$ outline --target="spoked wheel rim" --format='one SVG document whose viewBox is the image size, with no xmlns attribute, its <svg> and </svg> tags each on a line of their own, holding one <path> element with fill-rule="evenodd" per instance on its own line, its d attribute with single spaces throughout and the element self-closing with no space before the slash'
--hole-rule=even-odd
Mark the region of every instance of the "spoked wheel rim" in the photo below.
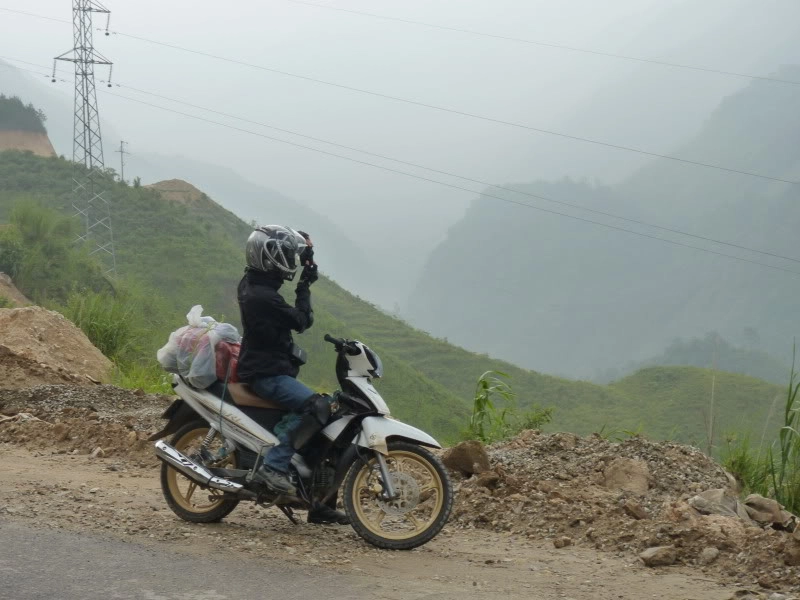
<svg viewBox="0 0 800 600">
<path fill-rule="evenodd" d="M 209 513 L 219 508 L 225 500 L 221 491 L 209 488 L 204 490 L 197 484 L 173 468 L 168 467 L 166 476 L 169 492 L 176 504 L 181 508 L 192 513 L 199 514 Z M 187 432 L 173 445 L 178 451 L 191 458 L 195 459 L 208 432 L 209 427 L 200 427 Z M 206 467 L 229 468 L 236 468 L 235 454 L 230 454 L 217 462 L 208 462 L 204 463 Z M 208 449 L 214 457 L 223 446 L 220 436 L 216 436 Z M 211 501 L 210 496 L 216 497 Z"/>
<path fill-rule="evenodd" d="M 386 460 L 390 476 L 399 498 L 388 502 L 379 496 L 383 489 L 380 480 L 380 472 L 375 458 L 362 467 L 356 478 L 352 491 L 352 499 L 357 518 L 372 533 L 383 538 L 393 540 L 407 540 L 418 536 L 437 524 L 445 499 L 445 484 L 434 465 L 424 457 L 408 451 L 392 450 Z"/>
</svg>

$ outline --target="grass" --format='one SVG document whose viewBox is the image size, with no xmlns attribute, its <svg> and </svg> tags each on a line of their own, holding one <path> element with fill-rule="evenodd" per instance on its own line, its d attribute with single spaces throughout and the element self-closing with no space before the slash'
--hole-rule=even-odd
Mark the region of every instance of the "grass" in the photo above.
<svg viewBox="0 0 800 600">
<path fill-rule="evenodd" d="M 763 441 L 756 447 L 748 436 L 729 436 L 723 456 L 723 464 L 742 483 L 744 493 L 756 493 L 774 498 L 792 512 L 796 514 L 800 513 L 800 403 L 797 398 L 800 387 L 795 369 L 794 356 L 782 414 L 782 422 L 777 429 L 777 436 L 765 449 Z"/>
<path fill-rule="evenodd" d="M 17 250 L 24 233 L 42 241 L 29 245 L 40 253 L 25 271 L 21 291 L 38 303 L 58 303 L 105 353 L 121 365 L 120 380 L 136 387 L 161 385 L 150 370 L 156 349 L 165 343 L 170 332 L 185 324 L 185 314 L 193 304 L 203 304 L 206 313 L 239 326 L 235 289 L 243 268 L 242 247 L 251 227 L 228 211 L 210 202 L 194 208 L 165 201 L 148 188 L 121 185 L 110 176 L 106 185 L 113 202 L 118 278 L 112 287 L 76 266 L 85 258 L 70 243 L 53 246 L 51 233 L 62 226 L 57 220 L 44 220 L 35 211 L 13 212 L 17 203 L 38 204 L 67 216 L 70 212 L 73 165 L 68 161 L 14 152 L 0 152 L 0 223 L 14 221 L 18 230 L 14 235 L 0 225 L 0 264 Z M 333 351 L 322 339 L 324 333 L 361 339 L 381 355 L 387 375 L 376 384 L 396 416 L 447 442 L 459 440 L 469 422 L 474 404 L 476 380 L 487 371 L 507 373 L 514 385 L 514 403 L 521 413 L 541 407 L 553 407 L 552 428 L 588 435 L 607 424 L 615 431 L 636 431 L 653 438 L 697 443 L 706 437 L 701 417 L 709 396 L 712 372 L 700 368 L 662 367 L 646 369 L 607 386 L 550 376 L 456 347 L 387 314 L 323 276 L 312 288 L 316 321 L 313 328 L 296 339 L 310 354 L 300 378 L 312 388 L 330 392 L 336 388 Z M 773 398 L 782 389 L 753 378 L 717 372 L 715 396 L 719 414 L 718 431 L 736 430 L 749 431 L 755 423 L 763 423 Z M 92 289 L 91 295 L 74 296 L 76 280 L 82 277 L 80 289 Z M 291 284 L 282 291 L 289 302 L 295 299 Z M 70 247 L 70 265 L 59 264 L 65 254 Z M 14 260 L 22 268 L 28 265 L 24 256 Z M 769 423 L 777 425 L 778 414 Z"/>
<path fill-rule="evenodd" d="M 509 376 L 503 372 L 487 371 L 482 374 L 477 381 L 473 403 L 473 409 L 468 428 L 464 437 L 468 439 L 476 439 L 487 444 L 510 438 L 527 429 L 538 429 L 552 420 L 553 409 L 533 407 L 523 412 L 519 410 L 516 404 L 516 395 L 506 380 Z"/>
<path fill-rule="evenodd" d="M 83 331 L 89 339 L 102 353 L 113 361 L 123 360 L 131 354 L 135 345 L 137 322 L 136 308 L 129 300 L 106 293 L 86 292 L 74 292 L 70 295 L 62 313 Z"/>
<path fill-rule="evenodd" d="M 157 362 L 139 362 L 135 361 L 115 366 L 112 383 L 120 387 L 130 389 L 140 389 L 148 393 L 159 394 L 172 394 L 172 376 L 164 371 Z"/>
</svg>

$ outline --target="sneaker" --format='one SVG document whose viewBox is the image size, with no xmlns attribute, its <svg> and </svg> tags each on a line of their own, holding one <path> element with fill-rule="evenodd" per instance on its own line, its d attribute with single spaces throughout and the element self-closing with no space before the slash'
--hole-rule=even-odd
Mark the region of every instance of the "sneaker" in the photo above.
<svg viewBox="0 0 800 600">
<path fill-rule="evenodd" d="M 277 471 L 265 465 L 260 467 L 254 476 L 254 480 L 264 484 L 271 491 L 283 495 L 292 496 L 296 496 L 296 489 L 287 474 Z"/>
<path fill-rule="evenodd" d="M 314 524 L 339 524 L 346 525 L 351 523 L 350 519 L 347 514 L 324 505 L 317 505 L 308 512 L 307 522 Z"/>
</svg>

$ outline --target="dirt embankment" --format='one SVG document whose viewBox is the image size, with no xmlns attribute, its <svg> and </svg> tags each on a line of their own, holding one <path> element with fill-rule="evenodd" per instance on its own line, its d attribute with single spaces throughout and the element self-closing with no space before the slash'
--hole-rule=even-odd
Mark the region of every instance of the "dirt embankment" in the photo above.
<svg viewBox="0 0 800 600">
<path fill-rule="evenodd" d="M 191 184 L 183 180 L 177 179 L 159 181 L 144 187 L 158 191 L 163 199 L 180 204 L 191 206 L 196 205 L 210 205 L 214 203 L 206 194 Z"/>
<path fill-rule="evenodd" d="M 742 519 L 733 512 L 723 517 L 724 507 L 710 506 L 708 502 L 695 502 L 697 495 L 710 493 L 737 504 L 736 482 L 720 465 L 695 448 L 668 442 L 654 442 L 635 437 L 616 444 L 597 436 L 582 438 L 568 433 L 542 434 L 528 430 L 515 439 L 489 448 L 483 467 L 473 458 L 478 473 L 461 480 L 453 520 L 463 528 L 510 532 L 514 535 L 550 539 L 555 547 L 581 546 L 636 557 L 655 547 L 666 565 L 682 564 L 719 578 L 769 589 L 800 588 L 800 525 L 792 521 L 786 530 L 771 523 L 755 523 L 745 512 Z"/>
<path fill-rule="evenodd" d="M 576 576 L 575 588 L 549 597 L 598 598 L 792 598 L 789 592 L 800 592 L 800 565 L 791 562 L 793 548 L 800 549 L 800 535 L 696 509 L 689 499 L 709 489 L 730 489 L 735 483 L 719 465 L 695 448 L 634 438 L 617 444 L 598 437 L 581 438 L 570 434 L 525 432 L 514 440 L 489 447 L 480 459 L 469 456 L 463 461 L 470 475 L 453 466 L 457 498 L 451 522 L 430 557 L 437 559 L 444 580 L 454 573 L 474 580 L 487 592 L 502 592 L 495 577 L 512 576 L 530 584 L 545 557 L 566 569 L 545 579 L 551 587 L 556 576 L 564 583 L 577 557 L 597 553 L 595 572 Z M 145 437 L 161 427 L 160 415 L 171 399 L 108 386 L 84 388 L 61 385 L 0 391 L 0 441 L 0 454 L 6 453 L 12 469 L 0 478 L 0 494 L 13 518 L 30 518 L 70 528 L 92 529 L 164 540 L 206 541 L 218 547 L 223 529 L 187 525 L 168 512 L 158 494 L 158 464 Z M 279 514 L 244 505 L 222 524 L 227 544 L 258 554 L 276 552 L 287 560 L 340 568 L 349 563 L 361 566 L 387 556 L 363 545 L 347 527 L 322 536 L 318 530 L 290 529 Z M 83 485 L 35 478 L 38 467 L 52 470 L 79 467 L 86 471 Z M 652 568 L 643 565 L 642 551 L 660 547 L 667 566 Z M 700 594 L 700 581 L 740 587 L 736 595 L 712 595 L 709 589 Z M 669 577 L 701 578 L 687 588 L 670 588 Z M 36 498 L 35 510 L 23 508 L 29 497 Z M 652 576 L 652 587 L 634 591 Z M 465 568 L 451 568 L 451 562 L 461 560 Z"/>
<path fill-rule="evenodd" d="M 67 383 L 91 385 L 95 382 L 108 381 L 113 365 L 89 340 L 84 333 L 62 315 L 36 306 L 12 309 L 0 309 L 0 388 L 18 388 L 51 383 Z"/>
<path fill-rule="evenodd" d="M 23 152 L 29 151 L 39 156 L 46 157 L 53 157 L 57 155 L 48 136 L 46 133 L 15 130 L 0 130 L 0 152 L 10 150 L 14 150 Z"/>
</svg>

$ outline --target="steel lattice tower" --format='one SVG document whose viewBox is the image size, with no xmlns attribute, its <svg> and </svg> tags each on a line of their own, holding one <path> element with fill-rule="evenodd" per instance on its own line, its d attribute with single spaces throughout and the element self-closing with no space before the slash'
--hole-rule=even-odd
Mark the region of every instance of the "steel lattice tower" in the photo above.
<svg viewBox="0 0 800 600">
<path fill-rule="evenodd" d="M 103 173 L 105 168 L 99 115 L 95 85 L 95 65 L 109 66 L 109 88 L 110 86 L 112 62 L 96 51 L 93 45 L 93 12 L 107 15 L 106 32 L 111 12 L 96 0 L 73 0 L 74 47 L 54 59 L 53 82 L 55 78 L 56 61 L 66 61 L 74 63 L 74 131 L 73 154 L 74 167 L 73 184 L 73 207 L 83 226 L 78 241 L 88 243 L 93 247 L 91 252 L 103 262 L 106 273 L 112 276 L 116 274 L 116 267 L 110 205 L 103 188 L 105 180 Z"/>
</svg>

